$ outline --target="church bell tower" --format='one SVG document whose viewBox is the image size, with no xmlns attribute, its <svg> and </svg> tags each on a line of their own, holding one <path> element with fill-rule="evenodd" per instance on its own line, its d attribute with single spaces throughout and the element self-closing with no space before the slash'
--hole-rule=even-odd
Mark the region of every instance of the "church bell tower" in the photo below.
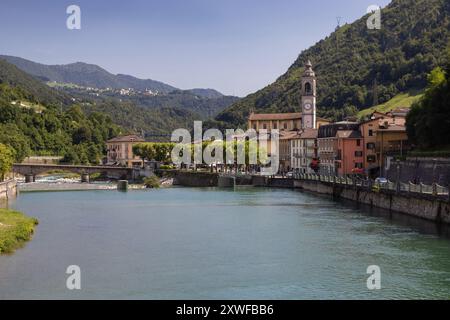
<svg viewBox="0 0 450 320">
<path fill-rule="evenodd" d="M 314 71 L 313 71 L 311 62 L 309 60 L 305 65 L 305 70 L 302 77 L 301 82 L 301 95 L 302 117 L 302 129 L 316 129 L 316 77 Z"/>
</svg>

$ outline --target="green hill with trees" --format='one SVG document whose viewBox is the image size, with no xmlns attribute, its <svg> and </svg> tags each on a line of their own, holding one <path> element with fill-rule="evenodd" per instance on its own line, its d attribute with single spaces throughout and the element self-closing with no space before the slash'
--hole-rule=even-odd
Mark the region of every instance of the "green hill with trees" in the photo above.
<svg viewBox="0 0 450 320">
<path fill-rule="evenodd" d="M 103 157 L 105 145 L 104 141 L 124 131 L 119 126 L 115 125 L 109 116 L 99 112 L 85 113 L 80 106 L 75 105 L 69 106 L 70 98 L 49 88 L 37 80 L 15 67 L 0 59 L 0 143 L 13 149 L 14 161 L 19 162 L 29 155 L 59 155 L 64 157 L 67 162 L 76 163 L 96 163 Z M 42 108 L 26 107 L 39 104 Z"/>
<path fill-rule="evenodd" d="M 338 120 L 350 115 L 354 115 L 360 110 L 384 103 L 396 96 L 413 90 L 420 91 L 426 86 L 428 73 L 444 62 L 445 48 L 449 40 L 450 18 L 450 0 L 394 0 L 382 10 L 382 26 L 380 30 L 369 30 L 366 24 L 369 14 L 351 24 L 346 24 L 308 49 L 303 51 L 285 74 L 279 77 L 275 82 L 235 103 L 217 116 L 215 120 L 234 126 L 244 126 L 249 112 L 286 112 L 299 111 L 300 78 L 306 61 L 311 59 L 318 78 L 318 112 L 320 116 Z"/>
<path fill-rule="evenodd" d="M 424 95 L 420 100 L 413 105 L 407 117 L 407 126 L 408 136 L 412 143 L 416 145 L 418 148 L 427 151 L 422 155 L 443 156 L 450 156 L 450 48 L 447 52 L 447 62 L 443 68 L 439 67 L 435 68 L 430 74 L 428 78 L 428 85 Z M 420 150 L 416 153 L 420 156 Z"/>
</svg>

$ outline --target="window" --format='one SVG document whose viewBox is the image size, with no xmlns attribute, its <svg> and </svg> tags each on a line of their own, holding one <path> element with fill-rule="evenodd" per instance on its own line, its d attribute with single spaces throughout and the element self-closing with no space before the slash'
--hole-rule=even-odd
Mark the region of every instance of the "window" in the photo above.
<svg viewBox="0 0 450 320">
<path fill-rule="evenodd" d="M 362 157 L 363 156 L 363 152 L 361 151 L 355 151 L 355 157 Z"/>
<path fill-rule="evenodd" d="M 267 129 L 267 124 L 263 124 L 263 129 Z"/>
<path fill-rule="evenodd" d="M 374 155 L 371 155 L 367 156 L 367 162 L 374 163 L 372 162 L 376 162 L 376 156 Z"/>
<path fill-rule="evenodd" d="M 273 123 L 273 128 L 276 129 L 277 129 L 277 123 L 275 123 L 277 122 Z"/>
<path fill-rule="evenodd" d="M 361 140 L 359 139 L 356 140 L 356 145 L 359 146 L 361 145 Z"/>
<path fill-rule="evenodd" d="M 257 125 L 255 124 L 253 124 L 253 129 L 256 130 L 257 130 Z"/>
<path fill-rule="evenodd" d="M 367 143 L 367 146 L 366 144 L 367 149 L 372 149 L 370 150 L 375 149 L 375 143 Z"/>
<path fill-rule="evenodd" d="M 287 123 L 284 123 L 284 129 L 287 129 L 288 126 Z"/>
<path fill-rule="evenodd" d="M 370 136 L 373 136 L 373 130 L 370 129 L 368 132 L 369 137 Z"/>
<path fill-rule="evenodd" d="M 363 168 L 363 164 L 358 162 L 355 163 L 355 168 L 359 168 L 362 169 Z"/>
<path fill-rule="evenodd" d="M 308 94 L 312 93 L 312 87 L 310 83 L 308 82 L 306 82 L 305 85 L 305 93 Z"/>
</svg>

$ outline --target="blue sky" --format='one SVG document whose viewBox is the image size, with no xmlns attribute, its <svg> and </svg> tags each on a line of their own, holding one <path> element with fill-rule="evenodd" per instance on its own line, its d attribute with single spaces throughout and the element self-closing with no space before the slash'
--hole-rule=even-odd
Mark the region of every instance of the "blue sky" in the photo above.
<svg viewBox="0 0 450 320">
<path fill-rule="evenodd" d="M 198 87 L 212 87 L 226 94 L 244 96 L 269 84 L 286 71 L 301 51 L 307 48 L 332 32 L 336 26 L 336 16 L 342 17 L 342 22 L 352 22 L 365 14 L 368 6 L 374 4 L 385 6 L 390 0 L 198 0 L 128 0 L 124 1 L 110 0 L 42 0 L 36 1 L 2 0 L 0 6 L 0 53 L 18 56 L 46 64 L 61 64 L 79 61 L 96 64 L 113 73 L 122 73 L 162 81 L 183 89 Z M 81 30 L 67 30 L 66 25 L 66 7 L 72 4 L 80 5 L 82 17 Z"/>
</svg>

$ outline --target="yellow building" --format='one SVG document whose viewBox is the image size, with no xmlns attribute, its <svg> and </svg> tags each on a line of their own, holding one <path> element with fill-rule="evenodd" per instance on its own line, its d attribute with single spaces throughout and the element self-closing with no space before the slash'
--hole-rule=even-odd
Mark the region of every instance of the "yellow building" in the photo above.
<svg viewBox="0 0 450 320">
<path fill-rule="evenodd" d="M 379 167 L 381 171 L 379 175 L 384 176 L 385 172 L 384 168 L 386 163 L 386 157 L 390 156 L 399 155 L 401 156 L 405 154 L 405 151 L 409 150 L 409 145 L 408 138 L 405 126 L 393 125 L 389 125 L 385 126 L 381 126 L 376 132 L 376 151 Z"/>
<path fill-rule="evenodd" d="M 124 136 L 121 136 L 111 139 L 106 142 L 107 148 L 107 165 L 114 165 L 130 167 L 143 167 L 143 160 L 139 157 L 135 156 L 132 149 L 134 144 L 145 142 L 144 139 L 136 135 L 128 135 Z"/>
<path fill-rule="evenodd" d="M 360 130 L 364 140 L 364 168 L 367 175 L 372 176 L 380 174 L 379 170 L 385 160 L 381 159 L 388 153 L 389 154 L 395 153 L 400 154 L 409 147 L 408 142 L 405 125 L 406 110 L 400 108 L 387 113 L 376 112 L 371 115 L 371 119 L 363 122 L 360 125 Z"/>
</svg>

